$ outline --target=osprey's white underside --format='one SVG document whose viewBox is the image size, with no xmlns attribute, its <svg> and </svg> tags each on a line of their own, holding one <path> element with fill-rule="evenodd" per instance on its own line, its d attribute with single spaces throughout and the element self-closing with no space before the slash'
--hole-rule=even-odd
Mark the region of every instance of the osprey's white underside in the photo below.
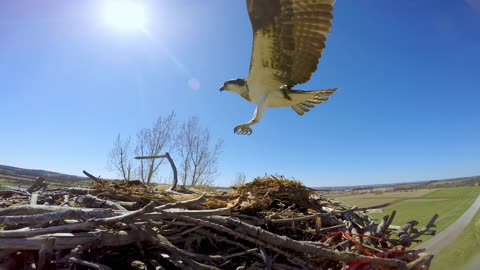
<svg viewBox="0 0 480 270">
<path fill-rule="evenodd" d="M 277 79 L 279 70 L 272 69 L 272 62 L 273 56 L 271 55 L 274 50 L 273 45 L 273 37 L 269 37 L 268 31 L 257 31 L 254 37 L 256 44 L 252 52 L 251 67 L 247 80 L 249 97 L 252 102 L 258 105 L 263 100 L 263 105 L 265 108 L 272 107 L 290 107 L 308 100 L 314 97 L 315 93 L 310 94 L 306 93 L 290 94 L 289 96 L 291 100 L 286 99 L 281 89 L 281 87 L 285 84 Z M 265 48 L 270 48 L 266 50 Z"/>
</svg>

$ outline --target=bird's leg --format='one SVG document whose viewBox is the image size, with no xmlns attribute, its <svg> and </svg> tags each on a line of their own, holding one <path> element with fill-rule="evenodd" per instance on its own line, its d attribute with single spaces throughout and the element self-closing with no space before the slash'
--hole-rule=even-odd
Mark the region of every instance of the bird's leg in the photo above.
<svg viewBox="0 0 480 270">
<path fill-rule="evenodd" d="M 259 122 L 262 117 L 264 112 L 266 108 L 265 105 L 265 101 L 267 97 L 267 95 L 263 95 L 260 99 L 254 112 L 253 117 L 250 121 L 244 124 L 239 125 L 234 128 L 234 132 L 235 134 L 244 135 L 249 135 L 252 133 L 252 129 L 249 127 Z"/>
</svg>

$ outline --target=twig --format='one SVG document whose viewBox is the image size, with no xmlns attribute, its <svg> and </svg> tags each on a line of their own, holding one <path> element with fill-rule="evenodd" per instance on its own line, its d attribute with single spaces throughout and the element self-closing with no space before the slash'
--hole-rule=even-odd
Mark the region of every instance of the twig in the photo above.
<svg viewBox="0 0 480 270">
<path fill-rule="evenodd" d="M 293 204 L 287 207 L 288 208 L 281 210 L 283 211 L 276 212 L 266 217 L 267 219 L 271 219 L 278 216 L 295 207 L 295 204 Z"/>
<path fill-rule="evenodd" d="M 111 268 L 105 265 L 97 263 L 95 263 L 80 259 L 72 256 L 68 260 L 68 262 L 73 264 L 77 264 L 93 268 L 99 270 L 112 270 Z"/>
<path fill-rule="evenodd" d="M 222 216 L 226 216 L 231 214 L 231 209 L 227 208 L 212 209 L 202 210 L 188 210 L 176 208 L 169 208 L 158 212 L 161 212 L 159 213 L 155 212 L 149 213 L 141 217 L 138 217 L 142 220 L 144 220 L 153 219 L 151 220 L 162 219 L 164 216 L 164 214 L 176 214 L 193 217 L 200 217 L 216 215 Z"/>
<path fill-rule="evenodd" d="M 273 225 L 280 224 L 297 222 L 311 220 L 311 219 L 315 219 L 318 217 L 323 217 L 333 215 L 330 213 L 317 213 L 319 214 L 315 214 L 304 216 L 292 218 L 279 219 L 275 220 L 271 220 L 271 222 Z"/>
<path fill-rule="evenodd" d="M 236 257 L 247 255 L 253 253 L 257 252 L 260 250 L 257 248 L 253 248 L 240 252 L 231 254 L 222 256 L 223 255 L 210 255 L 209 258 L 215 260 L 227 260 Z"/>
<path fill-rule="evenodd" d="M 320 228 L 317 230 L 317 233 L 324 232 L 328 231 L 342 228 L 346 227 L 346 225 L 344 224 L 341 224 L 332 226 L 328 227 Z"/>
</svg>

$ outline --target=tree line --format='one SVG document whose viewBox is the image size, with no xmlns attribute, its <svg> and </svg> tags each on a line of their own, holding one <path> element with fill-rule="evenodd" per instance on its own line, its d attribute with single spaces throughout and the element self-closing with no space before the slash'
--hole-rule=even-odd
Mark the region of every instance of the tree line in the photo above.
<svg viewBox="0 0 480 270">
<path fill-rule="evenodd" d="M 117 135 L 112 148 L 107 157 L 107 167 L 112 171 L 116 173 L 118 177 L 126 181 L 137 179 L 149 185 L 158 174 L 160 165 L 166 160 L 162 159 L 148 159 L 134 160 L 134 156 L 157 156 L 162 155 L 167 152 L 171 152 L 176 165 L 178 169 L 179 180 L 182 185 L 189 185 L 194 186 L 198 185 L 211 184 L 218 174 L 218 158 L 223 150 L 223 141 L 220 139 L 215 142 L 213 142 L 209 129 L 201 126 L 198 116 L 193 116 L 179 125 L 174 112 L 171 112 L 168 116 L 159 116 L 152 126 L 148 128 L 144 128 L 137 132 L 136 136 L 133 143 L 131 137 L 122 138 L 120 134 Z"/>
</svg>

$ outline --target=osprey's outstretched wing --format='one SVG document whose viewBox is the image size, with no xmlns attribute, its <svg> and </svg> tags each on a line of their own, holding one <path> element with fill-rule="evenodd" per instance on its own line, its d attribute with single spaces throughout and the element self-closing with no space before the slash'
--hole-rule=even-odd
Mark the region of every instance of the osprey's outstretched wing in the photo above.
<svg viewBox="0 0 480 270">
<path fill-rule="evenodd" d="M 308 81 L 315 70 L 324 48 L 327 35 L 330 31 L 332 25 L 331 21 L 333 17 L 332 13 L 334 0 L 247 0 L 248 11 L 253 30 L 253 44 L 250 68 L 248 79 L 249 84 L 253 84 L 259 87 L 280 87 L 285 84 L 289 88 L 294 85 Z"/>
</svg>

